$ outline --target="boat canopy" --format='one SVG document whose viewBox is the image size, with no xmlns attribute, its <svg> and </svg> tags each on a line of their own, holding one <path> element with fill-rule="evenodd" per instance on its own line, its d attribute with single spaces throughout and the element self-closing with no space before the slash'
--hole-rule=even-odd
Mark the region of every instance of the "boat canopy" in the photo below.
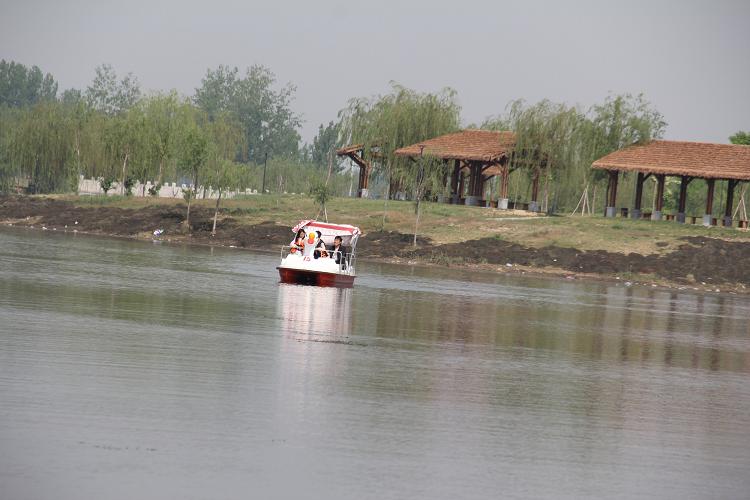
<svg viewBox="0 0 750 500">
<path fill-rule="evenodd" d="M 304 229 L 306 233 L 313 231 L 321 231 L 323 242 L 327 245 L 333 245 L 333 241 L 336 236 L 341 236 L 343 245 L 354 247 L 361 232 L 359 228 L 351 225 L 327 223 L 314 220 L 303 220 L 291 230 L 296 235 L 299 230 Z"/>
</svg>

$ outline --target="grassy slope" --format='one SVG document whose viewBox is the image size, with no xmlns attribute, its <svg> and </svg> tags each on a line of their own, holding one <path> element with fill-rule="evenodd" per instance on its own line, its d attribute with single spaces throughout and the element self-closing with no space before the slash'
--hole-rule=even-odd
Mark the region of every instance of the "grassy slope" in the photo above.
<svg viewBox="0 0 750 500">
<path fill-rule="evenodd" d="M 568 216 L 556 217 L 537 217 L 528 213 L 431 203 L 424 203 L 418 234 L 431 238 L 434 243 L 453 243 L 490 236 L 532 247 L 552 245 L 588 250 L 606 250 L 611 252 L 648 254 L 669 252 L 682 243 L 678 238 L 685 236 L 708 236 L 721 239 L 750 241 L 750 232 L 717 227 L 705 228 L 699 225 L 686 225 L 669 222 L 636 221 L 618 218 Z M 414 229 L 414 204 L 410 202 L 389 201 L 387 205 L 387 218 L 383 228 L 384 201 L 338 198 L 328 204 L 329 221 L 356 224 L 366 233 L 382 229 L 404 233 L 412 233 Z M 286 226 L 292 226 L 301 219 L 314 218 L 319 212 L 310 197 L 299 195 L 266 195 L 222 202 L 222 216 L 230 216 L 249 225 L 270 220 Z M 124 208 L 137 208 L 147 206 L 184 204 L 183 200 L 140 198 L 102 197 L 67 197 L 62 197 L 82 206 L 102 204 Z M 215 200 L 199 200 L 196 204 L 213 209 Z"/>
</svg>

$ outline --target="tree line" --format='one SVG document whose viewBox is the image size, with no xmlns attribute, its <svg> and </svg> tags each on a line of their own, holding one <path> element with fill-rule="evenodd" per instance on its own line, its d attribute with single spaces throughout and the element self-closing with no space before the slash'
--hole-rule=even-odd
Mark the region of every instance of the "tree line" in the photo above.
<svg viewBox="0 0 750 500">
<path fill-rule="evenodd" d="M 264 66 L 252 66 L 242 73 L 238 69 L 223 66 L 208 70 L 194 94 L 187 97 L 171 92 L 143 93 L 137 78 L 131 74 L 119 76 L 110 65 L 96 67 L 94 80 L 84 89 L 67 89 L 59 93 L 56 79 L 36 68 L 2 60 L 0 64 L 0 190 L 10 190 L 21 184 L 31 193 L 66 192 L 76 189 L 79 175 L 98 178 L 106 191 L 116 182 L 128 192 L 137 181 L 155 183 L 152 194 L 165 182 L 184 182 L 192 186 L 209 185 L 218 190 L 240 187 L 262 188 L 263 171 L 266 166 L 266 191 L 304 192 L 329 166 L 319 148 L 330 144 L 300 146 L 300 117 L 292 108 L 295 89 L 292 85 L 279 86 L 273 73 Z M 344 194 L 349 179 L 335 174 L 331 184 L 338 194 Z"/>
<path fill-rule="evenodd" d="M 345 163 L 335 157 L 337 147 L 360 142 L 373 165 L 371 191 L 385 198 L 384 219 L 389 198 L 404 197 L 417 201 L 447 194 L 446 177 L 450 166 L 428 157 L 416 162 L 394 156 L 395 149 L 460 129 L 462 122 L 458 95 L 453 89 L 421 93 L 394 83 L 388 92 L 377 96 L 352 98 L 328 125 L 321 124 L 311 144 L 302 144 L 299 132 L 303 118 L 292 109 L 296 88 L 291 84 L 279 85 L 271 69 L 257 65 L 244 70 L 223 66 L 208 70 L 192 96 L 179 96 L 175 91 L 144 94 L 135 75 L 118 76 L 109 64 L 96 68 L 94 80 L 84 89 L 68 89 L 59 93 L 56 80 L 36 67 L 0 61 L 0 188 L 9 189 L 20 179 L 26 179 L 32 192 L 68 191 L 75 188 L 79 174 L 100 179 L 104 188 L 117 182 L 126 189 L 136 181 L 154 180 L 155 184 L 177 180 L 193 186 L 206 185 L 225 190 L 235 187 L 263 188 L 264 169 L 267 165 L 265 189 L 277 192 L 315 192 L 324 197 L 352 194 L 352 181 Z M 614 95 L 588 109 L 545 100 L 535 103 L 515 100 L 499 113 L 467 128 L 514 131 L 518 142 L 510 161 L 510 198 L 515 201 L 529 200 L 532 178 L 540 184 L 542 209 L 552 212 L 572 211 L 579 203 L 584 192 L 591 194 L 590 206 L 604 207 L 605 173 L 590 169 L 592 161 L 620 148 L 662 137 L 667 126 L 663 116 L 641 95 Z M 625 174 L 619 189 L 621 200 L 632 195 L 636 176 Z M 730 138 L 735 143 L 750 143 L 749 133 L 739 132 Z M 497 179 L 487 183 L 486 197 L 497 196 Z M 666 194 L 667 210 L 674 201 L 670 188 Z M 647 184 L 644 200 L 654 189 Z"/>
</svg>

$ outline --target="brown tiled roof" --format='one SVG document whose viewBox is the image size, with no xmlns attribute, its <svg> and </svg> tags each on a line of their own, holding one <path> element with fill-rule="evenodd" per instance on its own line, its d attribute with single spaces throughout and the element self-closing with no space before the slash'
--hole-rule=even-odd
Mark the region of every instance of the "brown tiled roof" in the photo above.
<svg viewBox="0 0 750 500">
<path fill-rule="evenodd" d="M 507 131 L 465 130 L 463 131 L 449 134 L 430 139 L 396 150 L 394 155 L 415 157 L 420 155 L 420 145 L 425 146 L 423 154 L 445 159 L 452 159 L 489 162 L 498 160 L 504 156 L 507 156 L 515 144 L 515 133 Z"/>
<path fill-rule="evenodd" d="M 702 178 L 731 179 L 750 180 L 750 146 L 706 143 L 657 140 L 644 145 L 635 145 L 614 152 L 592 163 L 593 169 L 617 170 L 672 175 L 684 175 Z"/>
</svg>

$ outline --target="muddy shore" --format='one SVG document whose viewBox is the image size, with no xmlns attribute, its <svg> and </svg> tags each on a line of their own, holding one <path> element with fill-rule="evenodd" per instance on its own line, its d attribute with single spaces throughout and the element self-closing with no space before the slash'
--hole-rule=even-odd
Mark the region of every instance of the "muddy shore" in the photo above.
<svg viewBox="0 0 750 500">
<path fill-rule="evenodd" d="M 750 292 L 750 242 L 691 236 L 679 238 L 680 244 L 669 253 L 646 255 L 624 251 L 620 253 L 602 250 L 582 250 L 551 245 L 538 248 L 524 246 L 495 237 L 486 237 L 453 244 L 435 244 L 428 238 L 420 238 L 416 250 L 412 245 L 412 235 L 389 231 L 376 231 L 365 234 L 360 240 L 357 253 L 361 258 L 490 270 L 496 272 L 525 272 L 628 281 L 702 290 Z M 164 229 L 161 240 L 265 250 L 289 243 L 291 236 L 289 227 L 270 221 L 253 224 L 244 223 L 226 213 L 219 221 L 216 236 L 211 236 L 214 211 L 197 206 L 191 214 L 191 230 L 189 234 L 184 229 L 184 206 L 150 206 L 137 209 L 126 209 L 109 206 L 77 206 L 69 201 L 46 198 L 13 196 L 0 198 L 0 222 L 4 225 L 21 226 L 125 237 L 152 239 L 154 229 Z"/>
</svg>

